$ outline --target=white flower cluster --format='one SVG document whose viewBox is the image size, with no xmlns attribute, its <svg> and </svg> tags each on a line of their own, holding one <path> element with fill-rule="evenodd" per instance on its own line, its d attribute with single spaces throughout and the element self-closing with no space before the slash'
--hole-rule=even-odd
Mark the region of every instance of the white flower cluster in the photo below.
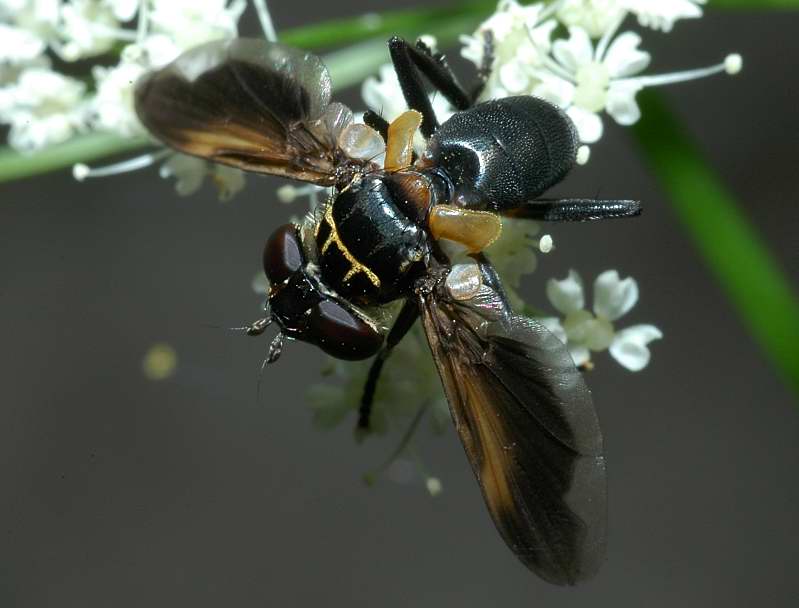
<svg viewBox="0 0 799 608">
<path fill-rule="evenodd" d="M 578 273 L 572 269 L 566 279 L 560 280 L 550 279 L 547 284 L 546 292 L 552 306 L 565 316 L 562 322 L 556 317 L 542 318 L 542 322 L 567 345 L 576 366 L 591 367 L 590 353 L 608 350 L 613 358 L 630 371 L 640 371 L 649 363 L 650 355 L 647 345 L 653 340 L 662 338 L 662 332 L 654 325 L 640 324 L 618 331 L 614 328 L 614 322 L 631 310 L 638 300 L 639 294 L 637 282 L 631 277 L 621 280 L 617 271 L 609 270 L 599 274 L 594 283 L 593 312 L 585 310 L 585 297 L 582 280 Z"/>
<path fill-rule="evenodd" d="M 740 55 L 731 54 L 720 64 L 706 68 L 662 75 L 640 75 L 650 63 L 650 53 L 640 49 L 641 37 L 634 31 L 620 31 L 628 16 L 635 15 L 642 26 L 669 32 L 678 19 L 701 17 L 703 0 L 556 0 L 552 2 L 521 5 L 514 0 L 501 0 L 495 13 L 471 35 L 462 36 L 462 55 L 480 68 L 490 59 L 490 76 L 482 95 L 485 99 L 527 94 L 542 97 L 563 108 L 575 123 L 582 141 L 589 145 L 599 140 L 603 132 L 601 113 L 606 111 L 618 124 L 631 125 L 641 117 L 634 97 L 642 88 L 689 80 L 721 72 L 738 73 L 742 63 Z M 493 57 L 486 57 L 486 48 L 492 51 Z M 561 31 L 567 32 L 568 36 L 560 36 Z"/>
<path fill-rule="evenodd" d="M 104 131 L 124 136 L 142 136 L 146 133 L 133 110 L 133 84 L 143 73 L 168 63 L 184 50 L 210 40 L 237 37 L 237 23 L 247 4 L 246 0 L 0 0 L 0 123 L 9 125 L 8 145 L 23 153 L 30 153 L 85 132 Z M 244 186 L 243 174 L 235 169 L 215 167 L 200 160 L 173 153 L 159 153 L 135 159 L 120 166 L 92 171 L 82 164 L 75 167 L 76 178 L 109 174 L 121 169 L 139 168 L 166 157 L 160 174 L 177 177 L 177 191 L 184 195 L 196 191 L 206 175 L 210 176 L 225 198 Z M 82 60 L 109 56 L 117 50 L 119 59 L 115 65 L 96 65 L 84 79 L 68 76 L 55 67 Z"/>
</svg>

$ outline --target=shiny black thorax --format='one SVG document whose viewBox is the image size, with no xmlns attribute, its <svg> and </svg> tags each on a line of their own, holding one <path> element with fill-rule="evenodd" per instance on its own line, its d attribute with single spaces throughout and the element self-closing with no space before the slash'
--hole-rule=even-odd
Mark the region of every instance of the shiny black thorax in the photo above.
<svg viewBox="0 0 799 608">
<path fill-rule="evenodd" d="M 387 303 L 408 294 L 414 282 L 425 270 L 425 260 L 429 250 L 429 237 L 424 226 L 426 209 L 430 206 L 427 188 L 424 192 L 424 200 L 419 200 L 419 192 L 409 192 L 406 186 L 407 174 L 392 174 L 377 172 L 352 182 L 331 198 L 319 220 L 315 232 L 318 265 L 324 282 L 339 295 L 361 305 L 374 305 Z M 425 176 L 417 175 L 418 180 L 427 181 Z"/>
</svg>

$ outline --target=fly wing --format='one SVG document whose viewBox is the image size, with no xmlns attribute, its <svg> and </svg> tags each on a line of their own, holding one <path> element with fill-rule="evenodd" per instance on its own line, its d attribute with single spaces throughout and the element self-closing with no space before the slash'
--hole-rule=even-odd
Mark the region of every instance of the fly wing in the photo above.
<svg viewBox="0 0 799 608">
<path fill-rule="evenodd" d="M 305 51 L 259 39 L 235 39 L 226 41 L 213 41 L 191 49 L 163 68 L 144 76 L 135 87 L 135 106 L 138 117 L 151 133 L 165 144 L 185 153 L 250 171 L 279 175 L 325 185 L 332 184 L 335 168 L 335 142 L 325 120 L 331 93 L 329 72 L 318 57 Z"/>
<path fill-rule="evenodd" d="M 551 583 L 567 585 L 592 577 L 603 561 L 606 541 L 606 478 L 601 435 L 590 393 L 564 345 L 542 325 L 531 319 L 512 315 L 498 286 L 483 285 L 476 297 L 465 301 L 452 300 L 440 289 L 419 297 L 424 328 L 447 395 L 453 419 L 495 525 L 507 544 L 527 567 Z"/>
</svg>

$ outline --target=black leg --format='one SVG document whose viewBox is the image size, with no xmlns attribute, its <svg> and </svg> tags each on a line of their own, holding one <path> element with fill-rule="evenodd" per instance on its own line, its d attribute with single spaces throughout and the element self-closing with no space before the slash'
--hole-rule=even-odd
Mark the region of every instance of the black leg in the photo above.
<svg viewBox="0 0 799 608">
<path fill-rule="evenodd" d="M 459 82 L 449 65 L 444 54 L 440 53 L 434 53 L 421 39 L 416 42 L 415 47 L 408 45 L 410 56 L 416 66 L 426 77 L 437 91 L 441 92 L 448 101 L 459 111 L 466 110 L 472 106 L 472 97 Z"/>
<path fill-rule="evenodd" d="M 494 39 L 492 31 L 488 30 L 483 32 L 483 58 L 480 66 L 478 70 L 478 83 L 471 93 L 471 98 L 473 105 L 482 93 L 489 78 L 492 70 L 495 57 Z"/>
<path fill-rule="evenodd" d="M 384 345 L 373 361 L 365 384 L 360 406 L 357 428 L 363 431 L 368 431 L 370 424 L 370 416 L 376 387 L 383 366 L 393 349 L 409 331 L 416 321 L 419 315 L 419 309 L 414 298 L 410 298 L 405 302 L 388 335 Z"/>
<path fill-rule="evenodd" d="M 587 221 L 638 216 L 642 211 L 639 201 L 629 200 L 577 199 L 539 199 L 524 202 L 514 207 L 494 210 L 500 214 L 508 217 L 548 221 Z"/>
<path fill-rule="evenodd" d="M 383 117 L 371 110 L 366 110 L 364 113 L 364 123 L 379 133 L 385 142 L 387 141 L 389 124 Z"/>
<path fill-rule="evenodd" d="M 471 98 L 457 81 L 454 75 L 440 55 L 434 57 L 427 47 L 421 43 L 416 47 L 412 47 L 404 40 L 398 37 L 392 37 L 388 44 L 391 57 L 404 97 L 409 108 L 419 111 L 423 118 L 421 129 L 423 135 L 428 139 L 438 127 L 438 122 L 425 90 L 420 74 L 424 74 L 435 88 L 441 92 L 457 110 L 464 110 L 471 106 Z"/>
</svg>

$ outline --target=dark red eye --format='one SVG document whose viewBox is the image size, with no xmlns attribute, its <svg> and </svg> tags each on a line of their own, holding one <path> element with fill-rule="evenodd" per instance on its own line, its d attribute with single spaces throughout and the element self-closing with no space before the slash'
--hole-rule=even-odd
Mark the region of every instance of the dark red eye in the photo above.
<svg viewBox="0 0 799 608">
<path fill-rule="evenodd" d="M 328 354 L 336 358 L 347 360 L 356 360 L 368 358 L 375 354 L 379 349 L 383 340 L 383 336 L 379 331 L 334 300 L 328 297 L 312 308 L 309 320 L 309 325 L 306 339 L 312 341 Z"/>
<path fill-rule="evenodd" d="M 296 272 L 303 267 L 305 261 L 299 236 L 295 224 L 286 224 L 276 229 L 269 238 L 266 243 L 263 256 L 264 270 L 271 284 L 275 285 L 282 283 Z"/>
</svg>

